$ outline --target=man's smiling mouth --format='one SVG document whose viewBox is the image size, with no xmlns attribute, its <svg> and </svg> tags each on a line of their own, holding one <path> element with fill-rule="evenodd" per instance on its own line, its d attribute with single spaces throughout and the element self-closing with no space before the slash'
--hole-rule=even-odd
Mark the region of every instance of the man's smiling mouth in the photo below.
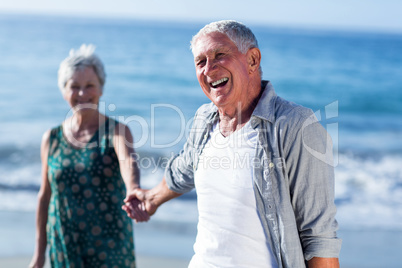
<svg viewBox="0 0 402 268">
<path fill-rule="evenodd" d="M 219 86 L 224 86 L 227 82 L 229 80 L 226 76 L 225 78 L 223 78 L 214 82 L 211 83 L 211 86 L 214 88 L 221 87 Z"/>
</svg>

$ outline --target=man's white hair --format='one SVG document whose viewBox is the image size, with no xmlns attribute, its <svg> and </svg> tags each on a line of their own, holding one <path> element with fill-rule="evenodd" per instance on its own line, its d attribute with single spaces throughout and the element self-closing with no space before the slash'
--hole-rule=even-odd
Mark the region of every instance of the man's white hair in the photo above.
<svg viewBox="0 0 402 268">
<path fill-rule="evenodd" d="M 251 48 L 258 48 L 258 43 L 256 38 L 252 32 L 248 27 L 241 23 L 233 20 L 223 20 L 221 21 L 213 22 L 203 27 L 192 39 L 190 43 L 190 48 L 194 54 L 194 48 L 197 42 L 200 37 L 214 32 L 219 32 L 224 34 L 228 36 L 235 44 L 240 52 L 244 54 Z"/>
</svg>

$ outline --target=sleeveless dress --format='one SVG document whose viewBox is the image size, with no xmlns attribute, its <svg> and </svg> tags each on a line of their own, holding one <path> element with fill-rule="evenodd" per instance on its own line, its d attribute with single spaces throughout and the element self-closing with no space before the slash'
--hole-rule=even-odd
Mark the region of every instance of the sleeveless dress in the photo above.
<svg viewBox="0 0 402 268">
<path fill-rule="evenodd" d="M 114 149 L 112 140 L 115 126 L 117 122 L 107 117 L 105 124 L 101 126 L 86 145 L 81 148 L 74 147 L 67 141 L 63 133 L 62 125 L 51 130 L 48 163 L 48 178 L 52 192 L 48 211 L 47 234 L 51 266 L 71 268 L 92 267 L 100 268 L 107 267 L 135 267 L 135 262 L 132 221 L 121 208 L 126 193 L 124 181 L 121 176 L 118 159 Z"/>
</svg>

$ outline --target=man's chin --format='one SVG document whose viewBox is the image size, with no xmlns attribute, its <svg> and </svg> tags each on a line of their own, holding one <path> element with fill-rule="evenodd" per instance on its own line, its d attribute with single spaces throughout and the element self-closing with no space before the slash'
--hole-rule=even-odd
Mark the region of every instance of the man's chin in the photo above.
<svg viewBox="0 0 402 268">
<path fill-rule="evenodd" d="M 234 105 L 230 105 L 230 103 L 225 96 L 219 96 L 221 97 L 213 98 L 212 101 L 218 108 L 232 107 Z"/>
</svg>

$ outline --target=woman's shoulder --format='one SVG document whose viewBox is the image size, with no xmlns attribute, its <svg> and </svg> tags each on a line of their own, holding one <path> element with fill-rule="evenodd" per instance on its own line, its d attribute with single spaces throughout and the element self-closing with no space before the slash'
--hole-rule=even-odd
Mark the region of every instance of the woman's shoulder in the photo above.
<svg viewBox="0 0 402 268">
<path fill-rule="evenodd" d="M 121 133 L 126 133 L 124 132 L 129 131 L 129 129 L 128 125 L 117 120 L 113 118 L 109 117 L 106 116 L 106 121 L 107 119 L 109 131 L 112 130 L 113 130 L 112 132 L 116 135 L 117 135 Z"/>
<path fill-rule="evenodd" d="M 41 146 L 42 150 L 47 151 L 53 139 L 54 140 L 56 138 L 59 133 L 61 129 L 62 125 L 60 125 L 46 130 L 42 136 Z"/>
<path fill-rule="evenodd" d="M 59 125 L 54 127 L 53 127 L 45 131 L 43 135 L 42 136 L 42 142 L 47 140 L 47 141 L 52 137 L 56 136 L 60 131 L 62 128 L 62 124 Z"/>
<path fill-rule="evenodd" d="M 54 129 L 49 129 L 47 130 L 46 130 L 42 136 L 42 144 L 44 143 L 48 143 L 52 134 L 53 130 Z"/>
</svg>

